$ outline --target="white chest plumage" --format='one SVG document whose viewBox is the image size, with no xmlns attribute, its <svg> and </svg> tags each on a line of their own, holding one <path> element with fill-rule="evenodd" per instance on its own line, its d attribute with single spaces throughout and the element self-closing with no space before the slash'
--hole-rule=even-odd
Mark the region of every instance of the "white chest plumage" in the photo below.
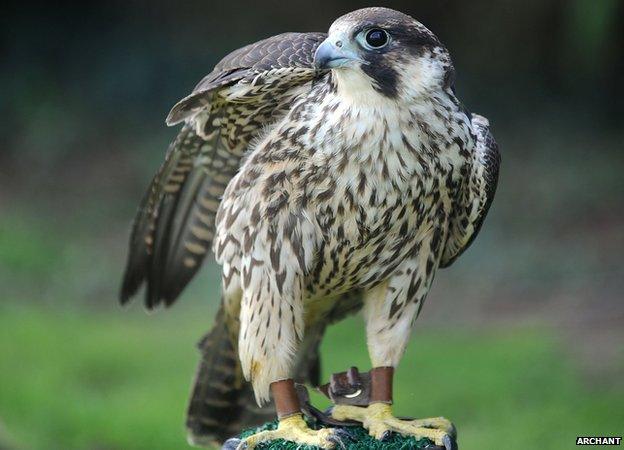
<svg viewBox="0 0 624 450">
<path fill-rule="evenodd" d="M 446 108 L 452 106 L 429 102 L 422 104 L 415 102 L 407 108 L 382 98 L 371 98 L 369 102 L 354 104 L 330 92 L 319 102 L 314 103 L 303 113 L 311 126 L 303 141 L 305 147 L 315 149 L 307 163 L 311 170 L 323 170 L 332 175 L 313 189 L 310 215 L 323 235 L 315 267 L 306 281 L 310 298 L 334 296 L 350 290 L 370 287 L 389 275 L 434 226 L 443 228 L 452 204 L 452 187 L 457 181 L 463 163 L 455 130 L 444 122 L 449 113 Z M 324 200 L 323 193 L 330 188 L 333 194 Z M 459 136 L 463 143 L 469 140 L 469 134 Z"/>
</svg>

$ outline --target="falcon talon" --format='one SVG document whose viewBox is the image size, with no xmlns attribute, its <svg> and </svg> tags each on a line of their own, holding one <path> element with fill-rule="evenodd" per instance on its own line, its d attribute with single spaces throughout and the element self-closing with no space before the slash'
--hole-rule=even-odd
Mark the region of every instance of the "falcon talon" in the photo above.
<svg viewBox="0 0 624 450">
<path fill-rule="evenodd" d="M 281 439 L 305 445 L 314 446 L 324 449 L 328 449 L 335 448 L 336 444 L 334 440 L 335 431 L 333 429 L 325 428 L 314 430 L 308 427 L 301 414 L 296 414 L 284 418 L 280 418 L 277 429 L 269 430 L 259 431 L 243 439 L 237 449 L 252 449 L 262 443 Z"/>
<path fill-rule="evenodd" d="M 223 444 L 221 448 L 221 450 L 236 450 L 238 449 L 241 442 L 242 442 L 241 439 L 237 438 L 228 438 Z"/>
<path fill-rule="evenodd" d="M 382 435 L 379 440 L 383 442 L 383 441 L 387 441 L 391 439 L 394 433 L 390 430 L 386 430 Z"/>
<path fill-rule="evenodd" d="M 444 446 L 434 445 L 436 444 L 430 443 L 432 444 L 427 444 L 424 448 L 424 450 L 446 450 Z"/>
<path fill-rule="evenodd" d="M 454 89 L 455 70 L 449 52 L 436 35 L 412 17 L 388 8 L 359 9 L 335 20 L 327 33 L 286 33 L 256 42 L 231 53 L 168 113 L 167 125 L 183 124 L 146 193 L 134 221 L 120 301 L 126 304 L 145 283 L 145 306 L 150 309 L 174 302 L 198 271 L 211 248 L 222 269 L 222 302 L 213 329 L 199 344 L 202 353 L 186 421 L 191 442 L 222 441 L 232 434 L 233 417 L 243 417 L 236 425 L 245 428 L 267 421 L 267 410 L 241 408 L 254 403 L 263 406 L 273 397 L 280 422 L 278 429 L 243 440 L 252 448 L 259 440 L 279 436 L 330 447 L 328 431 L 315 431 L 288 416 L 304 411 L 323 424 L 346 420 L 361 422 L 376 437 L 388 430 L 436 439 L 438 446 L 449 425 L 445 422 L 401 421 L 391 415 L 392 379 L 438 269 L 450 266 L 474 241 L 486 217 L 496 191 L 501 154 L 485 117 L 467 111 Z M 367 343 L 373 370 L 361 373 L 355 368 L 335 375 L 321 389 L 336 405 L 329 418 L 298 397 L 291 379 L 293 375 L 318 385 L 319 347 L 326 326 L 362 309 L 365 313 Z"/>
<path fill-rule="evenodd" d="M 336 436 L 333 436 L 329 438 L 329 441 L 333 443 L 335 446 L 336 447 L 342 450 L 346 450 L 346 446 L 344 444 L 341 439 Z"/>
<path fill-rule="evenodd" d="M 447 435 L 443 438 L 443 443 L 445 450 L 457 450 L 457 446 L 455 440 L 451 436 Z"/>
<path fill-rule="evenodd" d="M 336 405 L 332 413 L 333 417 L 339 420 L 350 419 L 358 420 L 362 422 L 364 428 L 368 430 L 369 434 L 379 440 L 387 440 L 392 433 L 398 433 L 405 436 L 413 436 L 417 439 L 425 438 L 431 441 L 437 446 L 441 446 L 445 447 L 455 442 L 445 430 L 444 422 L 439 420 L 439 418 L 427 419 L 420 419 L 409 421 L 404 421 L 393 416 L 390 405 L 385 403 L 372 403 L 366 408 L 350 405 Z M 437 424 L 441 424 L 441 428 L 436 428 Z"/>
<path fill-rule="evenodd" d="M 328 439 L 332 442 L 337 446 L 342 449 L 346 449 L 345 442 L 346 441 L 354 442 L 355 440 L 353 435 L 347 431 L 342 429 L 335 429 L 333 435 Z"/>
</svg>

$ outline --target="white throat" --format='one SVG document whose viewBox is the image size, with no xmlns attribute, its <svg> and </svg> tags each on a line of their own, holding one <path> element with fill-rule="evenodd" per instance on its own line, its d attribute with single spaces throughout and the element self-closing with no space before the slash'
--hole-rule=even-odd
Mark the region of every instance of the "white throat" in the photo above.
<svg viewBox="0 0 624 450">
<path fill-rule="evenodd" d="M 355 105 L 366 107 L 386 104 L 394 101 L 385 96 L 375 89 L 373 80 L 360 70 L 346 69 L 334 69 L 332 72 L 332 79 L 336 86 L 338 95 L 345 101 Z"/>
</svg>

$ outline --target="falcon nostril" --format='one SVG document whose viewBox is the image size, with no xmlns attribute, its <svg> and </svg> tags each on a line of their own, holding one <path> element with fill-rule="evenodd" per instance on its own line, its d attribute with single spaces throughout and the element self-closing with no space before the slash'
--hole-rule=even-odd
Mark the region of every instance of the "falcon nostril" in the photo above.
<svg viewBox="0 0 624 450">
<path fill-rule="evenodd" d="M 342 45 L 342 41 L 338 40 L 340 41 L 336 41 L 335 46 L 339 48 L 342 47 L 343 43 Z"/>
</svg>

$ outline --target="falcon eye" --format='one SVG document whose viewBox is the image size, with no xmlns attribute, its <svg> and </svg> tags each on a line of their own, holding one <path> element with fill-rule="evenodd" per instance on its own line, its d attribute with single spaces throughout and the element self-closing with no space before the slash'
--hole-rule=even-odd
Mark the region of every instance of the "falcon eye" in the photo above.
<svg viewBox="0 0 624 450">
<path fill-rule="evenodd" d="M 387 32 L 381 29 L 371 29 L 366 33 L 365 38 L 367 44 L 372 48 L 380 48 L 384 46 L 388 43 L 389 38 Z"/>
</svg>

